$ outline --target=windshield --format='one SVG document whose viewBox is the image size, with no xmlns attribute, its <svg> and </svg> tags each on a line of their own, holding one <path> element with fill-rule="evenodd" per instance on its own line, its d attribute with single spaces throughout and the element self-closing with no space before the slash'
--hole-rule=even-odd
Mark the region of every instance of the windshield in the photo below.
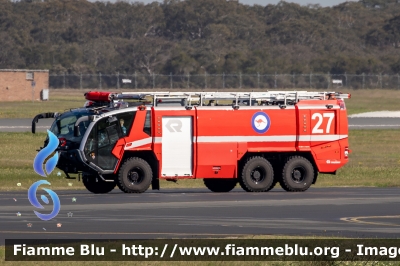
<svg viewBox="0 0 400 266">
<path fill-rule="evenodd" d="M 50 131 L 56 135 L 57 136 L 72 137 L 74 136 L 74 126 L 77 119 L 87 114 L 77 113 L 73 113 L 70 115 L 64 116 L 64 115 L 57 118 L 53 123 L 50 129 Z M 82 137 L 86 131 L 86 130 L 89 125 L 90 121 L 84 121 L 79 124 L 79 130 Z"/>
</svg>

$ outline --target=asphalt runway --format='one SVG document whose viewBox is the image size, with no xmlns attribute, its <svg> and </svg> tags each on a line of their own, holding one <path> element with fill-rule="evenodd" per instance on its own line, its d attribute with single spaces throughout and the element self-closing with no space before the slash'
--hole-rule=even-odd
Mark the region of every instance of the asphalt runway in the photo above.
<svg viewBox="0 0 400 266">
<path fill-rule="evenodd" d="M 380 118 L 373 117 L 369 118 L 348 118 L 349 128 L 350 129 L 399 129 L 400 127 L 400 118 Z"/>
<path fill-rule="evenodd" d="M 400 129 L 400 118 L 349 118 L 349 128 L 352 129 Z M 28 131 L 31 132 L 32 119 L 0 119 L 0 132 L 24 132 Z M 49 129 L 54 119 L 40 119 L 36 126 L 36 132 L 46 132 L 47 129 Z"/>
<path fill-rule="evenodd" d="M 282 235 L 369 238 L 394 238 L 400 236 L 400 211 L 398 207 L 400 203 L 400 188 L 313 188 L 301 193 L 290 193 L 277 188 L 265 193 L 248 193 L 238 188 L 228 193 L 213 193 L 205 189 L 168 189 L 157 191 L 150 190 L 142 194 L 124 194 L 117 188 L 109 194 L 97 195 L 83 190 L 57 191 L 61 204 L 61 209 L 57 217 L 49 221 L 42 221 L 34 214 L 34 210 L 44 213 L 50 213 L 52 209 L 39 210 L 32 206 L 27 197 L 27 191 L 0 193 L 0 245 L 4 244 L 4 239 L 10 238 L 15 239 L 130 239 L 176 238 L 230 237 L 248 235 Z M 61 222 L 61 227 L 56 226 Z"/>
<path fill-rule="evenodd" d="M 0 132 L 31 132 L 32 123 L 33 117 L 32 119 L 28 118 L 24 118 L 20 119 L 0 119 Z M 39 119 L 38 123 L 36 125 L 36 132 L 46 132 L 47 129 L 49 129 L 54 120 L 53 118 L 49 119 Z"/>
</svg>

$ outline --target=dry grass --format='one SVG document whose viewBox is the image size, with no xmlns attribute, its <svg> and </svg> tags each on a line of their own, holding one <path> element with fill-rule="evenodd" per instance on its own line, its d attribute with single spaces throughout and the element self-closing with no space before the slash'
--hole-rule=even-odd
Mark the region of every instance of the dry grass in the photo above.
<svg viewBox="0 0 400 266">
<path fill-rule="evenodd" d="M 77 89 L 51 89 L 49 95 L 49 101 L 41 102 L 33 102 L 29 101 L 21 102 L 1 102 L 2 107 L 0 110 L 0 118 L 33 118 L 36 114 L 44 112 L 62 112 L 71 108 L 82 107 L 85 101 L 83 94 L 91 90 L 87 89 L 83 90 Z M 347 100 L 346 101 L 348 112 L 348 114 L 352 114 L 371 111 L 396 110 L 400 110 L 398 103 L 400 100 L 400 90 L 381 90 L 377 89 L 371 90 L 365 89 L 359 90 L 343 90 L 343 92 L 352 94 L 352 98 Z M 226 91 L 239 91 L 239 89 L 226 89 Z M 178 91 L 194 91 L 190 89 L 181 89 Z M 140 89 L 140 91 L 155 91 L 149 89 Z M 169 91 L 165 89 L 158 89 L 156 91 Z M 215 91 L 217 90 L 209 89 L 205 91 Z M 135 91 L 133 90 L 123 90 L 126 91 Z"/>
<path fill-rule="evenodd" d="M 400 90 L 391 90 L 383 89 L 381 90 L 377 89 L 375 90 L 361 89 L 359 90 L 345 90 L 342 92 L 351 93 L 351 99 L 345 100 L 349 115 L 359 113 L 375 111 L 400 111 L 400 104 L 399 106 L 400 98 Z"/>
<path fill-rule="evenodd" d="M 330 175 L 320 175 L 316 186 L 366 186 L 389 187 L 396 187 L 400 186 L 400 141 L 396 141 L 399 137 L 399 130 L 351 130 L 349 133 L 349 145 L 352 152 L 349 157 L 350 159 L 349 163 L 338 171 L 336 176 Z"/>
<path fill-rule="evenodd" d="M 73 108 L 82 107 L 85 101 L 83 94 L 84 92 L 80 90 L 72 91 L 64 91 L 50 90 L 49 97 L 48 101 L 33 101 L 15 102 L 2 102 L 0 112 L 0 118 L 32 118 L 36 115 L 40 113 L 49 112 L 63 112 L 68 109 Z"/>
</svg>

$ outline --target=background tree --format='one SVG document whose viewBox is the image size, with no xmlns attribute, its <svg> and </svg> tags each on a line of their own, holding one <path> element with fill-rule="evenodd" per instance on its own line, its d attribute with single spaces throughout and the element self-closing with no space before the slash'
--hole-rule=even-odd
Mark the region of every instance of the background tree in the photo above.
<svg viewBox="0 0 400 266">
<path fill-rule="evenodd" d="M 302 6 L 282 1 L 275 5 L 257 5 L 251 6 L 224 0 L 166 0 L 162 3 L 156 2 L 149 4 L 124 2 L 91 2 L 84 0 L 32 0 L 22 1 L 0 0 L 0 68 L 46 68 L 55 73 L 63 72 L 76 73 L 130 73 L 137 72 L 145 74 L 159 73 L 166 74 L 242 73 L 330 73 L 334 74 L 353 73 L 376 73 L 391 74 L 399 72 L 400 44 L 400 3 L 395 0 L 363 0 L 359 2 L 348 2 L 332 7 L 313 5 Z"/>
</svg>

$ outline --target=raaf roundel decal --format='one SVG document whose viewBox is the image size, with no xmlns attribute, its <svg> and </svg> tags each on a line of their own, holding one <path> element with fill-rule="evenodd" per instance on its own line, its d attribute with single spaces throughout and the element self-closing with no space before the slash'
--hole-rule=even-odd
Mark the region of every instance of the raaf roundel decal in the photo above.
<svg viewBox="0 0 400 266">
<path fill-rule="evenodd" d="M 252 117 L 251 124 L 253 129 L 258 133 L 262 134 L 269 130 L 271 122 L 269 117 L 266 113 L 262 112 L 256 112 Z"/>
</svg>

